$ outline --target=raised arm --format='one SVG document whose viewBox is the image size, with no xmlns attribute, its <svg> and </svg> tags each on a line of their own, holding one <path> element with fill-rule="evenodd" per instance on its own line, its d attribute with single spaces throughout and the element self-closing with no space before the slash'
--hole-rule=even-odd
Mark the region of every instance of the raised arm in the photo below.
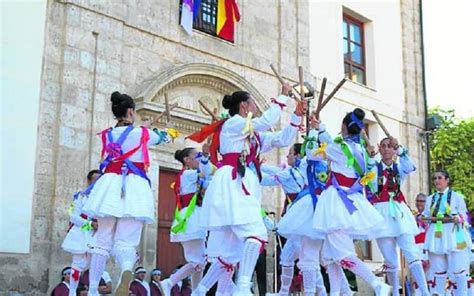
<svg viewBox="0 0 474 296">
<path fill-rule="evenodd" d="M 397 152 L 398 157 L 399 155 L 399 168 L 400 178 L 402 182 L 405 180 L 408 175 L 416 171 L 416 168 L 411 158 L 409 157 L 407 149 L 401 146 L 399 146 Z"/>
<path fill-rule="evenodd" d="M 285 128 L 280 131 L 276 132 L 265 132 L 260 134 L 261 140 L 262 145 L 261 150 L 262 153 L 269 151 L 274 148 L 280 148 L 289 146 L 295 142 L 295 139 L 298 132 L 301 121 L 301 117 L 295 114 L 291 115 L 290 123 Z"/>
<path fill-rule="evenodd" d="M 281 185 L 281 183 L 286 181 L 290 179 L 290 174 L 288 169 L 283 169 L 279 167 L 266 164 L 261 165 L 262 178 L 261 185 L 264 186 L 277 186 Z"/>
</svg>

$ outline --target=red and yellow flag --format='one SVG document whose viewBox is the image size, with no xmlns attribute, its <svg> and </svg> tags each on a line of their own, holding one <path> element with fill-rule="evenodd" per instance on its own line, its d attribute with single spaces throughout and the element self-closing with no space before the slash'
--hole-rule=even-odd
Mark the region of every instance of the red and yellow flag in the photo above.
<svg viewBox="0 0 474 296">
<path fill-rule="evenodd" d="M 235 22 L 240 22 L 240 15 L 238 6 L 235 0 L 218 0 L 217 14 L 217 36 L 223 39 L 233 42 L 234 40 L 234 32 Z"/>
</svg>

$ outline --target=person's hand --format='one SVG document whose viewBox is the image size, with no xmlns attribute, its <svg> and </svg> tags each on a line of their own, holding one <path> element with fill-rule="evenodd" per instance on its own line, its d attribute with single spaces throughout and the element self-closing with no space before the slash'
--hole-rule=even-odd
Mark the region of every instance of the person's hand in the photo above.
<svg viewBox="0 0 474 296">
<path fill-rule="evenodd" d="M 210 145 L 207 143 L 206 143 L 202 145 L 202 151 L 203 155 L 207 157 L 209 155 L 210 149 Z"/>
<path fill-rule="evenodd" d="M 294 112 L 297 116 L 301 117 L 305 115 L 307 110 L 307 102 L 304 100 L 299 100 L 297 104 Z"/>
<path fill-rule="evenodd" d="M 368 153 L 370 157 L 373 157 L 378 153 L 376 148 L 375 147 L 375 146 L 369 144 L 366 148 Z"/>
<path fill-rule="evenodd" d="M 143 121 L 142 126 L 149 129 L 151 128 L 151 120 L 149 119 L 147 119 Z"/>
<path fill-rule="evenodd" d="M 392 146 L 394 149 L 398 149 L 399 148 L 399 144 L 397 139 L 391 136 L 390 137 L 390 142 Z"/>
<path fill-rule="evenodd" d="M 311 115 L 310 122 L 310 127 L 313 129 L 319 130 L 321 122 L 321 121 L 317 119 L 315 114 L 314 111 Z"/>
<path fill-rule="evenodd" d="M 454 216 L 452 219 L 455 224 L 461 223 L 459 222 L 461 221 L 459 217 L 460 216 Z"/>
<path fill-rule="evenodd" d="M 285 82 L 282 86 L 282 88 L 281 93 L 286 96 L 290 96 L 289 95 L 292 89 L 292 86 L 287 82 Z"/>
<path fill-rule="evenodd" d="M 98 229 L 98 222 L 94 221 L 92 221 L 91 225 L 94 231 L 97 231 Z"/>
</svg>

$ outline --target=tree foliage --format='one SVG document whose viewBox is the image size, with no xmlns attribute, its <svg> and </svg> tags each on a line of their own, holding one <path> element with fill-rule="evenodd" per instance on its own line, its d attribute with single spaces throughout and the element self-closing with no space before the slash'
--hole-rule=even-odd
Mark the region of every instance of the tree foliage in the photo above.
<svg viewBox="0 0 474 296">
<path fill-rule="evenodd" d="M 454 110 L 445 110 L 438 108 L 434 108 L 429 111 L 430 116 L 436 114 L 441 118 L 441 126 L 433 132 L 429 139 L 430 148 L 431 166 L 432 172 L 438 169 L 444 169 L 450 174 L 452 186 L 454 190 L 464 194 L 469 210 L 474 210 L 474 128 L 474 117 L 464 120 L 456 120 Z"/>
</svg>

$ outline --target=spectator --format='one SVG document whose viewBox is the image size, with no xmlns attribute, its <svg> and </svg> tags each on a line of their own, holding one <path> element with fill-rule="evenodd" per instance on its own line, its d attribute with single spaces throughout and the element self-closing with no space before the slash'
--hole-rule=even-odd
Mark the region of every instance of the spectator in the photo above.
<svg viewBox="0 0 474 296">
<path fill-rule="evenodd" d="M 68 266 L 63 269 L 61 273 L 62 278 L 61 279 L 61 283 L 60 283 L 52 290 L 51 295 L 52 296 L 68 296 L 69 294 L 69 286 L 71 271 L 71 267 Z"/>
<path fill-rule="evenodd" d="M 146 269 L 140 266 L 135 269 L 135 277 L 134 281 L 132 281 L 130 285 L 130 289 L 129 289 L 131 294 L 137 296 L 149 296 L 150 294 L 150 288 L 149 284 L 145 281 Z"/>
</svg>

